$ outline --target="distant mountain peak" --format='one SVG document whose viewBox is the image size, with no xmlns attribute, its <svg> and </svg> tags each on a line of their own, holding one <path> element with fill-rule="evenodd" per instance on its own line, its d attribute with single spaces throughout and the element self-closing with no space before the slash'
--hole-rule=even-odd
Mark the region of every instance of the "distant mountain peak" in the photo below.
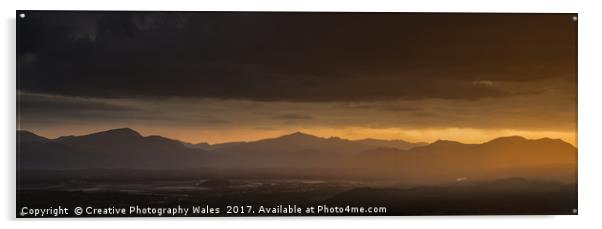
<svg viewBox="0 0 602 229">
<path fill-rule="evenodd" d="M 134 130 L 130 128 L 116 128 L 118 129 L 114 129 L 93 133 L 85 136 L 112 136 L 122 138 L 134 137 L 137 138 L 143 137 L 141 134 Z"/>
<path fill-rule="evenodd" d="M 17 140 L 21 142 L 45 142 L 50 140 L 46 138 L 38 135 L 32 132 L 24 130 L 17 130 Z"/>
<path fill-rule="evenodd" d="M 105 131 L 107 133 L 121 134 L 125 134 L 132 135 L 141 136 L 138 132 L 130 128 L 116 128 L 118 129 L 113 129 Z"/>
<path fill-rule="evenodd" d="M 130 128 L 125 127 L 123 128 L 119 128 L 107 130 L 108 131 L 124 132 L 131 132 L 138 133 L 138 132 Z"/>
<path fill-rule="evenodd" d="M 500 137 L 492 140 L 486 143 L 503 142 L 514 142 L 525 141 L 529 140 L 524 137 L 520 136 L 508 136 L 504 137 Z"/>
<path fill-rule="evenodd" d="M 543 138 L 538 139 L 535 141 L 542 141 L 557 142 L 562 142 L 567 143 L 561 139 L 557 138 L 553 138 L 545 137 Z"/>
<path fill-rule="evenodd" d="M 466 147 L 471 146 L 471 144 L 465 144 L 460 142 L 448 140 L 444 140 L 440 139 L 430 144 L 422 146 L 416 147 L 422 149 L 422 150 L 429 149 L 441 150 L 442 149 L 448 150 L 453 149 L 460 149 Z"/>
<path fill-rule="evenodd" d="M 34 134 L 34 135 L 36 134 L 30 131 L 24 130 L 17 130 L 17 133 L 20 134 Z"/>
<path fill-rule="evenodd" d="M 291 135 L 302 135 L 307 136 L 310 134 L 303 133 L 305 132 L 297 131 L 290 134 Z"/>
<path fill-rule="evenodd" d="M 319 137 L 312 135 L 304 133 L 300 131 L 295 131 L 297 132 L 293 132 L 293 133 L 281 136 L 278 138 L 319 138 Z"/>
<path fill-rule="evenodd" d="M 436 141 L 429 145 L 462 145 L 464 144 L 456 141 L 455 141 L 439 139 L 439 140 Z"/>
</svg>

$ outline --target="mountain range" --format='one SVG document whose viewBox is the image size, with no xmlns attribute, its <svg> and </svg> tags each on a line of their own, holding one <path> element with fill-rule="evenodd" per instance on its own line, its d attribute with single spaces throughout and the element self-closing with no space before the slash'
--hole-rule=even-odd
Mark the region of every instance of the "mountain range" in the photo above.
<svg viewBox="0 0 602 229">
<path fill-rule="evenodd" d="M 427 181 L 441 181 L 518 176 L 526 177 L 551 178 L 558 180 L 576 181 L 577 148 L 561 140 L 547 138 L 532 140 L 517 136 L 498 138 L 482 144 L 464 144 L 459 142 L 440 140 L 430 144 L 424 143 L 412 143 L 400 140 L 380 140 L 376 139 L 348 140 L 336 137 L 322 138 L 299 132 L 274 138 L 248 142 L 235 142 L 210 145 L 206 143 L 192 144 L 159 136 L 143 136 L 130 128 L 121 128 L 80 136 L 66 136 L 53 139 L 46 138 L 27 131 L 17 131 L 17 164 L 19 170 L 115 169 L 169 170 L 206 168 L 223 169 L 235 169 L 320 170 L 325 175 L 352 177 L 373 177 L 402 179 L 419 183 Z"/>
</svg>

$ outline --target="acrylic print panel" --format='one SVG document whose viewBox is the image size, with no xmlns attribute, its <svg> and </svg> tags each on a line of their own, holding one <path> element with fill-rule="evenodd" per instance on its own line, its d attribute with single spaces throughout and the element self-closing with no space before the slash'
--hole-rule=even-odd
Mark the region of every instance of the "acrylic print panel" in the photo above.
<svg viewBox="0 0 602 229">
<path fill-rule="evenodd" d="M 577 214 L 577 14 L 568 14 L 249 12 L 191 12 L 17 11 L 17 21 L 17 217 L 310 216 L 507 215 L 554 215 Z"/>
</svg>

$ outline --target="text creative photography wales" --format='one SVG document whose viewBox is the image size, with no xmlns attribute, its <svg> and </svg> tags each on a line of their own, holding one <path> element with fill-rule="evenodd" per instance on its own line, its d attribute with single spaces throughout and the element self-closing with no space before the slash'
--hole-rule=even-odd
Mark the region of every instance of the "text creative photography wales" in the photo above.
<svg viewBox="0 0 602 229">
<path fill-rule="evenodd" d="M 400 216 L 449 215 L 578 215 L 577 171 L 577 14 L 526 13 L 250 12 L 68 11 L 24 11 L 16 11 L 17 50 L 16 218 L 79 217 Z"/>
</svg>

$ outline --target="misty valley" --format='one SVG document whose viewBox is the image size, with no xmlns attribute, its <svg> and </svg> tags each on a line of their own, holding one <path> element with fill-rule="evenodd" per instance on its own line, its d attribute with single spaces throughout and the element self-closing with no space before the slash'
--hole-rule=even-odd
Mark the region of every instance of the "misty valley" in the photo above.
<svg viewBox="0 0 602 229">
<path fill-rule="evenodd" d="M 86 205 L 102 208 L 127 208 L 132 205 L 158 207 L 193 206 L 207 206 L 220 209 L 219 213 L 205 216 L 238 216 L 263 215 L 259 212 L 247 214 L 227 213 L 230 206 L 250 206 L 267 209 L 278 209 L 283 206 L 350 206 L 385 207 L 387 211 L 372 215 L 459 215 L 518 214 L 575 214 L 577 207 L 577 148 L 561 140 L 548 138 L 531 140 L 516 136 L 498 138 L 482 144 L 471 144 L 442 140 L 431 143 L 414 143 L 397 140 L 322 138 L 299 132 L 274 138 L 248 142 L 237 142 L 211 145 L 205 143 L 193 144 L 157 136 L 143 136 L 131 129 L 122 128 L 80 136 L 68 136 L 50 139 L 25 131 L 17 131 L 17 212 L 21 206 L 44 208 L 60 205 L 69 208 Z M 358 213 L 333 213 L 323 212 L 303 215 L 367 215 Z M 277 212 L 269 215 L 291 215 Z"/>
</svg>

